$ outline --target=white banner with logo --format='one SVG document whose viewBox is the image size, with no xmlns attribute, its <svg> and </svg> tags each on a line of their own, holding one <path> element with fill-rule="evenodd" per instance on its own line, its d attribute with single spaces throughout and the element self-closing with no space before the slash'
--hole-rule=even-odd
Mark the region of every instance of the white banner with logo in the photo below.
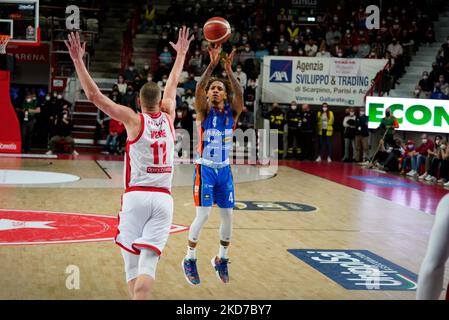
<svg viewBox="0 0 449 320">
<path fill-rule="evenodd" d="M 366 102 L 366 113 L 369 118 L 369 128 L 374 129 L 378 128 L 387 108 L 390 108 L 390 113 L 398 120 L 399 126 L 398 130 L 424 132 L 449 133 L 449 100 L 419 99 L 400 98 L 378 97 L 367 97 Z"/>
<path fill-rule="evenodd" d="M 364 59 L 301 57 L 275 56 L 265 56 L 263 64 L 262 103 L 289 103 L 295 99 L 298 103 L 321 104 L 326 102 L 332 106 L 365 106 L 364 98 L 378 72 L 382 70 L 387 62 L 385 59 Z"/>
</svg>

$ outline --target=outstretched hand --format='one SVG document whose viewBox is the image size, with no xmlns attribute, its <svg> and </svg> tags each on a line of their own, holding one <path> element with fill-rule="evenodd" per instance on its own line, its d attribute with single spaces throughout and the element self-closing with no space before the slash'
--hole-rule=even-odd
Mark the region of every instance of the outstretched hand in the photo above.
<svg viewBox="0 0 449 320">
<path fill-rule="evenodd" d="M 213 44 L 209 43 L 208 48 L 208 50 L 210 57 L 211 62 L 213 65 L 217 65 L 219 63 L 220 59 L 220 55 L 222 47 L 221 48 L 221 43 L 219 44 Z"/>
<path fill-rule="evenodd" d="M 236 51 L 236 49 L 233 49 L 231 53 L 225 58 L 223 58 L 225 70 L 228 72 L 226 73 L 232 72 L 232 66 Z"/>
<path fill-rule="evenodd" d="M 78 32 L 75 33 L 71 32 L 68 36 L 68 42 L 66 39 L 64 42 L 66 45 L 69 51 L 71 59 L 75 62 L 78 61 L 82 61 L 84 55 L 86 50 L 85 51 L 86 42 L 85 42 L 81 45 L 79 34 Z"/>
<path fill-rule="evenodd" d="M 178 40 L 176 44 L 172 42 L 170 42 L 170 44 L 177 53 L 177 54 L 181 54 L 185 55 L 188 51 L 191 42 L 194 38 L 194 37 L 193 33 L 189 38 L 190 29 L 186 27 L 182 27 L 179 31 Z"/>
</svg>

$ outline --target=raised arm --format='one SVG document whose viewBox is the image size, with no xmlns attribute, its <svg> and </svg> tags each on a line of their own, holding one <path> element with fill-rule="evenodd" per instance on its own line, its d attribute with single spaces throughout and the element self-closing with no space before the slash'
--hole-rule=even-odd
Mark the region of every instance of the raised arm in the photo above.
<svg viewBox="0 0 449 320">
<path fill-rule="evenodd" d="M 243 91 L 242 87 L 233 72 L 232 67 L 233 60 L 237 49 L 234 49 L 225 60 L 225 70 L 230 80 L 231 89 L 233 93 L 232 97 L 231 106 L 234 113 L 233 117 L 235 122 L 237 122 L 238 118 L 242 111 L 244 106 Z"/>
<path fill-rule="evenodd" d="M 88 99 L 97 107 L 112 118 L 123 123 L 127 130 L 129 139 L 133 139 L 137 136 L 140 129 L 140 117 L 130 108 L 117 104 L 101 93 L 98 87 L 89 74 L 84 64 L 83 58 L 85 51 L 85 42 L 81 46 L 79 34 L 71 32 L 68 37 L 68 42 L 66 39 L 65 43 L 72 59 L 82 87 Z"/>
<path fill-rule="evenodd" d="M 208 112 L 210 107 L 207 102 L 207 97 L 206 88 L 209 80 L 215 68 L 218 64 L 220 60 L 221 44 L 220 45 L 213 47 L 210 44 L 208 47 L 210 58 L 210 63 L 201 77 L 196 87 L 195 98 L 195 108 L 197 115 L 197 120 L 202 121 Z"/>
<path fill-rule="evenodd" d="M 184 64 L 186 55 L 189 49 L 190 43 L 193 39 L 193 35 L 189 38 L 189 28 L 183 27 L 179 30 L 179 34 L 177 43 L 175 44 L 171 42 L 170 43 L 173 48 L 177 53 L 176 59 L 173 67 L 171 71 L 164 90 L 164 94 L 161 106 L 161 110 L 169 114 L 172 121 L 174 121 L 175 117 L 176 99 L 176 91 L 179 80 Z"/>
</svg>

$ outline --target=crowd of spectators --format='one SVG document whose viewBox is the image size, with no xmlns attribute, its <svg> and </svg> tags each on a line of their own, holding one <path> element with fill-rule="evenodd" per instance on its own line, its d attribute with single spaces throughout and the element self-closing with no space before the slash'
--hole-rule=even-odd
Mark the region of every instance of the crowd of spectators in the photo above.
<svg viewBox="0 0 449 320">
<path fill-rule="evenodd" d="M 448 35 L 446 42 L 442 44 L 436 55 L 435 60 L 432 64 L 432 69 L 430 72 L 424 71 L 421 78 L 416 86 L 414 94 L 416 98 L 421 98 L 445 100 L 449 100 L 449 82 L 448 84 L 449 76 L 449 37 Z"/>
<path fill-rule="evenodd" d="M 17 96 L 13 101 L 18 119 L 21 127 L 22 141 L 22 152 L 27 153 L 31 151 L 31 148 L 38 147 L 47 148 L 47 154 L 58 152 L 70 153 L 76 155 L 78 154 L 75 148 L 75 144 L 72 135 L 73 124 L 71 118 L 71 104 L 65 100 L 60 92 L 53 92 L 40 95 L 33 90 L 28 90 L 23 98 Z"/>
</svg>

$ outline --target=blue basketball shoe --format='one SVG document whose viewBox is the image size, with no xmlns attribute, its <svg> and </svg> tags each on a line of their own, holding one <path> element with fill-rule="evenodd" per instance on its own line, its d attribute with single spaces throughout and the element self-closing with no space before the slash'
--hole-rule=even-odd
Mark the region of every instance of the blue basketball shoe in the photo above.
<svg viewBox="0 0 449 320">
<path fill-rule="evenodd" d="M 216 256 L 211 259 L 211 263 L 215 271 L 218 278 L 224 283 L 228 283 L 229 281 L 228 267 L 229 259 L 221 258 L 219 258 Z"/>
<path fill-rule="evenodd" d="M 183 271 L 186 279 L 189 284 L 194 285 L 198 285 L 200 284 L 200 280 L 199 275 L 197 269 L 196 259 L 183 259 L 182 264 Z"/>
</svg>

